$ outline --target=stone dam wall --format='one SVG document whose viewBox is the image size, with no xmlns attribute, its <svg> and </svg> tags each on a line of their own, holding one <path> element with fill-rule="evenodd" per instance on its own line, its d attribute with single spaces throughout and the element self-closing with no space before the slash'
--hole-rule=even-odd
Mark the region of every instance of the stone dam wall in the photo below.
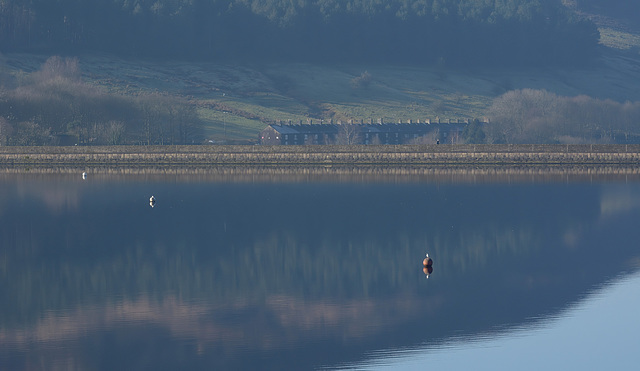
<svg viewBox="0 0 640 371">
<path fill-rule="evenodd" d="M 442 145 L 326 146 L 105 146 L 47 147 L 0 147 L 0 168 L 31 167 L 137 167 L 152 166 L 181 167 L 240 166 L 264 166 L 268 167 L 289 166 L 487 166 L 573 166 L 577 165 L 634 166 L 640 164 L 640 145 Z"/>
</svg>

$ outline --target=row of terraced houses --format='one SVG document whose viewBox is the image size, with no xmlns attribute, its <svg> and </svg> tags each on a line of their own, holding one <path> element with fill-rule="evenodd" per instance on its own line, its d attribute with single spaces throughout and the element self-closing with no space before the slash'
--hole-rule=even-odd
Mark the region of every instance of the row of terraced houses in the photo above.
<svg viewBox="0 0 640 371">
<path fill-rule="evenodd" d="M 462 131 L 470 124 L 468 120 L 454 122 L 449 120 L 445 122 L 426 120 L 422 122 L 390 123 L 383 123 L 381 119 L 376 123 L 334 122 L 315 124 L 309 119 L 306 124 L 281 123 L 271 124 L 261 131 L 258 139 L 261 144 L 266 145 L 355 144 L 400 144 L 423 143 L 445 143 L 456 144 L 462 140 Z"/>
</svg>

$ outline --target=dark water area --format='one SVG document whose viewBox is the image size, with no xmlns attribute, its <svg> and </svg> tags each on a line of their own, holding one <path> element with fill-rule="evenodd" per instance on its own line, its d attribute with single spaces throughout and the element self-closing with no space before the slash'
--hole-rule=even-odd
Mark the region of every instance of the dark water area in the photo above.
<svg viewBox="0 0 640 371">
<path fill-rule="evenodd" d="M 530 336 L 542 326 L 560 327 L 578 317 L 570 310 L 612 293 L 618 282 L 627 282 L 632 289 L 640 284 L 636 278 L 640 260 L 640 183 L 627 181 L 521 182 L 396 182 L 392 181 L 234 182 L 179 177 L 103 176 L 12 174 L 0 179 L 0 370 L 102 370 L 321 369 L 379 367 L 406 369 L 403 357 L 417 351 L 422 357 L 444 359 L 442 366 L 471 367 L 477 358 L 472 344 L 489 344 L 494 361 L 508 356 L 509 346 L 492 341 L 511 341 Z M 610 332 L 589 334 L 602 340 L 601 352 L 624 348 L 630 338 Z M 640 302 L 614 306 L 590 324 L 638 312 Z M 630 350 L 609 363 L 624 368 L 635 355 Z M 434 259 L 433 272 L 427 277 L 421 262 L 427 252 Z M 580 340 L 581 335 L 568 330 L 560 333 L 570 342 Z M 561 361 L 570 367 L 574 360 L 569 352 Z M 457 354 L 456 363 L 447 361 L 446 354 Z M 151 195 L 157 199 L 152 208 L 148 201 Z"/>
</svg>

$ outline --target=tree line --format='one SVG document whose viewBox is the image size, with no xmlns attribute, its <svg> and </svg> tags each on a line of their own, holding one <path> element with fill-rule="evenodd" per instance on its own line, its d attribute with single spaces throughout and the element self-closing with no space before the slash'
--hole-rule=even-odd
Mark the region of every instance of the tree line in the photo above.
<svg viewBox="0 0 640 371">
<path fill-rule="evenodd" d="M 105 92 L 82 81 L 77 58 L 63 58 L 56 56 L 48 59 L 40 69 L 20 79 L 13 78 L 5 74 L 0 74 L 0 145 L 109 144 L 183 144 L 201 140 L 201 125 L 194 106 L 182 98 L 159 93 L 147 93 L 132 97 Z"/>
<path fill-rule="evenodd" d="M 510 91 L 495 99 L 486 112 L 491 122 L 485 126 L 486 139 L 488 143 L 623 143 L 640 143 L 640 102 L 618 102 L 608 99 L 603 100 L 582 95 L 574 97 L 559 96 L 545 90 L 524 89 Z"/>
<path fill-rule="evenodd" d="M 582 63 L 595 54 L 599 35 L 594 24 L 579 18 L 556 0 L 264 0 L 1 0 L 0 5 L 0 46 L 5 50 L 36 50 L 52 54 L 93 50 L 147 57 L 173 57 L 252 61 L 275 60 L 400 62 L 421 64 L 442 63 L 453 65 L 534 65 L 555 63 L 570 64 Z"/>
</svg>

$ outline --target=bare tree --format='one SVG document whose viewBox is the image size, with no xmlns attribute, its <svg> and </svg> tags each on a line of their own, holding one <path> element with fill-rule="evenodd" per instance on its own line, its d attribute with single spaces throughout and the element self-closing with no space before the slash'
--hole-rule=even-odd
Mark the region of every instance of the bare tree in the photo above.
<svg viewBox="0 0 640 371">
<path fill-rule="evenodd" d="M 574 97 L 561 97 L 545 91 L 525 89 L 508 92 L 495 99 L 487 114 L 491 121 L 486 125 L 488 141 L 492 143 L 550 143 L 554 142 L 567 143 L 609 143 L 622 140 L 627 142 L 630 137 L 640 134 L 640 102 L 622 104 L 611 100 L 601 100 L 583 95 Z"/>
<path fill-rule="evenodd" d="M 491 119 L 490 123 L 487 127 L 487 138 L 490 143 L 521 143 L 531 141 L 532 131 L 538 131 L 537 127 L 542 125 L 546 126 L 552 118 L 552 115 L 557 98 L 555 94 L 542 90 L 524 89 L 518 90 L 510 91 L 495 99 L 487 114 Z"/>
<path fill-rule="evenodd" d="M 144 143 L 149 144 L 164 144 L 189 143 L 193 141 L 198 134 L 200 129 L 200 125 L 195 108 L 184 99 L 164 94 L 156 93 L 151 93 L 139 97 L 138 102 L 139 109 L 141 113 L 142 131 L 142 138 Z"/>
<path fill-rule="evenodd" d="M 170 115 L 171 139 L 172 143 L 174 142 L 185 144 L 192 142 L 197 139 L 197 137 L 201 135 L 201 127 L 195 107 L 183 98 L 176 98 L 172 106 Z"/>
<path fill-rule="evenodd" d="M 343 145 L 349 145 L 358 144 L 362 143 L 361 132 L 361 126 L 356 124 L 342 124 L 338 126 L 338 132 L 336 138 L 336 144 Z"/>
<path fill-rule="evenodd" d="M 64 79 L 72 81 L 79 81 L 81 75 L 80 73 L 79 62 L 77 58 L 63 58 L 59 56 L 53 56 L 48 58 L 38 71 L 30 75 L 30 77 L 35 84 L 42 84 L 58 79 Z"/>
<path fill-rule="evenodd" d="M 8 141 L 12 134 L 13 130 L 12 126 L 2 117 L 0 117 L 0 146 L 4 146 L 7 145 Z"/>
<path fill-rule="evenodd" d="M 155 93 L 146 94 L 136 97 L 130 97 L 106 92 L 82 81 L 78 60 L 74 58 L 51 57 L 39 69 L 20 81 L 20 85 L 14 87 L 2 86 L 0 101 L 0 107 L 7 124 L 14 129 L 10 134 L 3 134 L 6 143 L 38 142 L 32 139 L 38 136 L 27 135 L 29 125 L 35 124 L 40 128 L 47 128 L 51 134 L 64 134 L 76 136 L 77 143 L 114 143 L 134 142 L 150 144 L 169 144 L 194 142 L 201 131 L 201 124 L 194 106 L 188 100 L 167 94 Z M 125 134 L 134 136 L 127 138 Z"/>
<path fill-rule="evenodd" d="M 637 127 L 640 120 L 640 102 L 625 102 L 621 109 L 619 126 L 616 128 L 621 132 L 625 139 L 625 141 L 628 141 L 630 136 L 634 131 L 637 133 L 639 128 Z"/>
<path fill-rule="evenodd" d="M 125 133 L 125 127 L 124 123 L 117 121 L 110 121 L 105 125 L 103 132 L 103 139 L 106 144 L 113 145 L 119 145 L 124 143 Z"/>
<path fill-rule="evenodd" d="M 10 144 L 22 146 L 36 146 L 49 144 L 51 138 L 50 129 L 44 128 L 34 122 L 28 121 L 18 123 L 18 124 L 11 139 Z"/>
<path fill-rule="evenodd" d="M 161 95 L 157 93 L 152 93 L 143 95 L 138 98 L 138 103 L 141 114 L 142 126 L 142 142 L 147 145 L 155 144 L 158 132 L 162 133 L 162 129 L 158 130 L 161 125 L 162 114 L 161 114 L 165 107 L 163 103 L 163 100 Z"/>
</svg>

